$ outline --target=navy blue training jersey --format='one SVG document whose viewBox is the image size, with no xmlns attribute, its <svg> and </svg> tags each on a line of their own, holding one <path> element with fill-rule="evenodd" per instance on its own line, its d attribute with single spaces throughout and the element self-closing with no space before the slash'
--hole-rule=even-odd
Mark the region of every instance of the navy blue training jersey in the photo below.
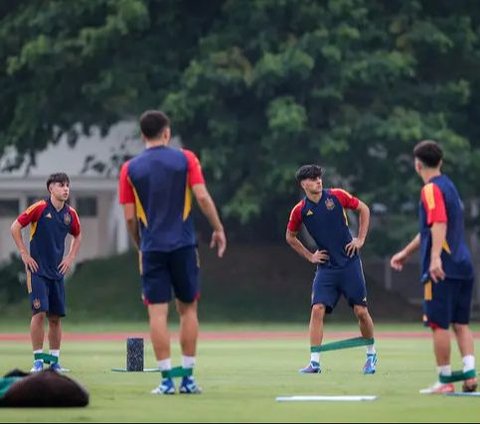
<svg viewBox="0 0 480 424">
<path fill-rule="evenodd" d="M 347 255 L 345 247 L 353 239 L 348 226 L 345 208 L 350 209 L 357 209 L 359 204 L 359 200 L 347 192 L 341 189 L 328 189 L 323 191 L 320 200 L 317 204 L 306 197 L 301 201 L 292 209 L 287 227 L 289 231 L 298 232 L 302 223 L 304 224 L 307 230 L 316 243 L 318 250 L 327 250 L 330 260 L 324 264 L 319 264 L 320 267 L 339 268 L 343 268 L 353 259 L 358 257 L 356 253 L 352 259 Z"/>
<path fill-rule="evenodd" d="M 197 245 L 191 213 L 192 199 L 191 187 L 196 184 L 203 184 L 204 180 L 199 160 L 192 151 L 165 146 L 158 146 L 145 149 L 142 153 L 124 164 L 121 170 L 119 184 L 119 199 L 121 204 L 134 203 L 140 228 L 141 252 L 148 252 L 158 251 L 163 252 L 169 252 L 183 247 Z"/>
<path fill-rule="evenodd" d="M 419 210 L 421 245 L 422 271 L 422 278 L 428 278 L 429 274 L 432 240 L 431 229 L 432 223 L 447 223 L 447 228 L 446 240 L 443 242 L 441 257 L 444 271 L 447 278 L 460 279 L 473 279 L 473 267 L 470 252 L 465 241 L 463 204 L 455 185 L 447 176 L 443 174 L 432 178 L 422 189 Z"/>
<path fill-rule="evenodd" d="M 54 280 L 61 280 L 64 276 L 58 271 L 58 266 L 63 259 L 66 235 L 70 233 L 75 237 L 80 234 L 80 222 L 77 212 L 67 204 L 58 212 L 49 199 L 35 203 L 25 210 L 17 219 L 21 226 L 31 225 L 30 238 L 30 254 L 37 263 L 39 267 L 37 275 Z"/>
</svg>

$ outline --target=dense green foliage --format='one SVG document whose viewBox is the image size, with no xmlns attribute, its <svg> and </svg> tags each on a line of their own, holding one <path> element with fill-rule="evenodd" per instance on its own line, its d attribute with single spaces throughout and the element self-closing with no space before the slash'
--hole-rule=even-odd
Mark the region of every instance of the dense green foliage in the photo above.
<svg viewBox="0 0 480 424">
<path fill-rule="evenodd" d="M 442 142 L 447 153 L 446 170 L 454 176 L 466 200 L 473 201 L 480 172 L 480 71 L 480 3 L 471 1 L 427 0 L 325 0 L 214 0 L 203 2 L 191 0 L 79 0 L 74 2 L 26 0 L 3 2 L 0 11 L 0 149 L 13 143 L 21 155 L 30 156 L 66 131 L 75 143 L 75 127 L 87 132 L 94 125 L 106 131 L 114 122 L 135 117 L 145 108 L 162 107 L 172 115 L 175 132 L 200 155 L 211 187 L 233 232 L 239 237 L 281 238 L 289 210 L 299 196 L 292 175 L 300 163 L 317 162 L 327 167 L 326 183 L 350 189 L 368 203 L 388 206 L 387 227 L 405 222 L 394 215 L 404 212 L 416 201 L 419 183 L 411 167 L 411 149 L 418 140 L 431 137 Z M 382 251 L 389 250 L 406 232 L 383 233 Z"/>
</svg>

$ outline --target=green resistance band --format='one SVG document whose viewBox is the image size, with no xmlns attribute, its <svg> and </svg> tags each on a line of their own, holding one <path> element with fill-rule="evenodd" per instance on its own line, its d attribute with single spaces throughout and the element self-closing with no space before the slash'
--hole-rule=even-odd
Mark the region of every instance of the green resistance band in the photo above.
<svg viewBox="0 0 480 424">
<path fill-rule="evenodd" d="M 44 353 L 37 353 L 35 354 L 34 355 L 34 359 L 37 360 L 43 360 L 44 363 L 49 364 L 54 364 L 58 363 L 58 357 L 56 357 L 56 356 Z"/>
<path fill-rule="evenodd" d="M 355 337 L 353 338 L 332 342 L 321 345 L 311 346 L 311 352 L 322 352 L 343 349 L 356 347 L 363 346 L 374 345 L 374 338 Z"/>
<path fill-rule="evenodd" d="M 439 375 L 439 380 L 442 384 L 457 382 L 477 377 L 476 376 L 476 372 L 474 369 L 466 372 L 460 371 L 453 371 L 451 375 L 449 376 Z"/>
<path fill-rule="evenodd" d="M 192 368 L 184 368 L 180 366 L 176 367 L 175 367 L 170 370 L 166 371 L 162 371 L 162 378 L 172 378 L 187 377 L 192 376 L 193 372 Z"/>
</svg>

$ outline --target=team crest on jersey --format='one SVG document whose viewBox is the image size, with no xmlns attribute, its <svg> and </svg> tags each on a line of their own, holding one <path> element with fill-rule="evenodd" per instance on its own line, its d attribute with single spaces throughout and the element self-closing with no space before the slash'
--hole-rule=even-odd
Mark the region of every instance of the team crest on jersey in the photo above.
<svg viewBox="0 0 480 424">
<path fill-rule="evenodd" d="M 333 210 L 335 206 L 335 205 L 334 201 L 330 198 L 327 198 L 325 202 L 326 208 L 329 210 Z"/>
<path fill-rule="evenodd" d="M 40 309 L 41 305 L 40 299 L 36 298 L 33 301 L 33 308 L 37 310 Z"/>
<path fill-rule="evenodd" d="M 64 217 L 64 221 L 65 225 L 69 225 L 70 224 L 72 219 L 70 214 L 69 213 L 65 213 Z"/>
</svg>

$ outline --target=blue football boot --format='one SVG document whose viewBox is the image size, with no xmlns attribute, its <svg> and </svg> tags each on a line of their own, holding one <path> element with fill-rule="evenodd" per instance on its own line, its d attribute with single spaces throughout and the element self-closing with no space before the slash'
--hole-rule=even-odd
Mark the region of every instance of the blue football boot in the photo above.
<svg viewBox="0 0 480 424">
<path fill-rule="evenodd" d="M 376 366 L 378 358 L 376 353 L 372 353 L 374 354 L 367 354 L 367 358 L 363 368 L 363 374 L 374 374 L 376 371 Z"/>
<path fill-rule="evenodd" d="M 193 376 L 184 376 L 186 377 L 182 377 L 182 381 L 180 386 L 179 391 L 182 394 L 198 394 L 202 393 L 202 389 L 198 386 Z"/>
<path fill-rule="evenodd" d="M 299 373 L 308 374 L 312 374 L 321 373 L 320 363 L 313 361 L 311 361 L 308 366 L 299 370 Z"/>
<path fill-rule="evenodd" d="M 43 360 L 39 359 L 35 360 L 34 359 L 33 366 L 30 371 L 32 373 L 41 372 L 43 369 Z"/>
<path fill-rule="evenodd" d="M 151 391 L 152 394 L 163 395 L 171 395 L 175 394 L 176 391 L 174 383 L 172 378 L 163 378 L 161 381 L 160 385 Z"/>
</svg>

